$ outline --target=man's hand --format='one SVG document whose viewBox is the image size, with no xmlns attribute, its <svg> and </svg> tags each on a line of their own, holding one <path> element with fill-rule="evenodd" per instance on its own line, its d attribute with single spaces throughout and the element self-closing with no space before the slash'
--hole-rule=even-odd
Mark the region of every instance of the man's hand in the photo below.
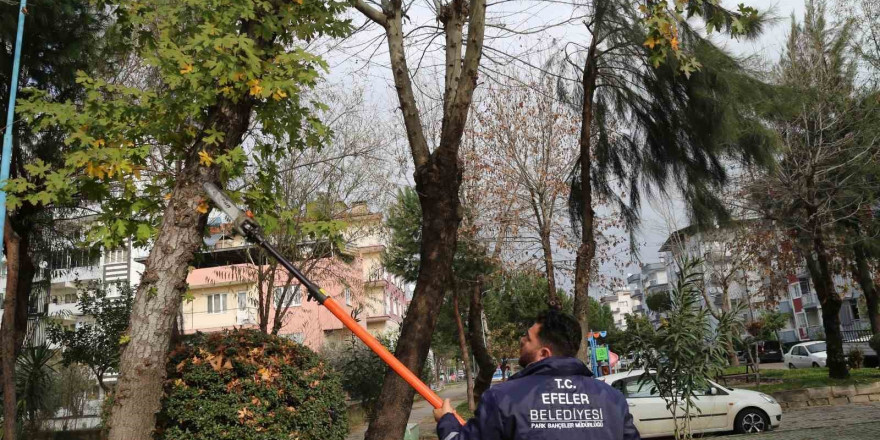
<svg viewBox="0 0 880 440">
<path fill-rule="evenodd" d="M 450 399 L 446 398 L 443 402 L 443 404 L 440 408 L 436 408 L 432 411 L 436 422 L 439 422 L 444 415 L 448 413 L 455 413 L 455 412 L 451 404 Z"/>
</svg>

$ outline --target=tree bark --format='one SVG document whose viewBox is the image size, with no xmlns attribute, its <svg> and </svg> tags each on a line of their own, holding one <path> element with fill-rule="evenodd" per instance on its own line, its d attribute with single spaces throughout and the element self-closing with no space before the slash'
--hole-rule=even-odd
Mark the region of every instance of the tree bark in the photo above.
<svg viewBox="0 0 880 440">
<path fill-rule="evenodd" d="M 550 231 L 548 227 L 543 227 L 541 233 L 541 241 L 545 266 L 545 270 L 548 284 L 548 302 L 551 308 L 561 308 L 561 304 L 556 287 L 554 263 L 550 235 Z"/>
<path fill-rule="evenodd" d="M 461 317 L 459 306 L 458 292 L 451 291 L 454 314 L 457 328 L 460 350 L 464 364 L 467 388 L 467 394 L 468 406 L 471 411 L 475 411 L 474 389 L 474 385 L 471 368 L 469 350 L 468 352 L 465 331 Z"/>
<path fill-rule="evenodd" d="M 867 312 L 871 328 L 872 334 L 880 334 L 880 308 L 878 308 L 878 297 L 880 294 L 874 281 L 872 276 L 864 246 L 862 242 L 857 242 L 852 245 L 854 258 L 853 277 L 858 281 L 866 300 Z"/>
<path fill-rule="evenodd" d="M 482 395 L 491 385 L 492 377 L 496 369 L 496 363 L 490 354 L 484 338 L 484 331 L 482 317 L 483 308 L 482 303 L 482 294 L 483 280 L 479 279 L 477 283 L 474 283 L 472 290 L 469 313 L 469 327 L 468 325 L 470 343 L 478 366 L 478 371 L 477 376 L 474 382 L 474 396 L 475 404 L 478 405 Z"/>
<path fill-rule="evenodd" d="M 433 156 L 428 166 L 416 172 L 416 187 L 420 197 L 422 209 L 422 241 L 420 255 L 420 269 L 415 291 L 401 328 L 401 333 L 395 354 L 398 359 L 412 371 L 420 372 L 430 347 L 430 342 L 437 320 L 437 313 L 442 303 L 444 295 L 453 279 L 452 262 L 456 246 L 458 225 L 460 220 L 458 192 L 461 180 L 456 158 L 445 155 Z M 376 419 L 370 424 L 365 439 L 370 440 L 402 438 L 413 402 L 413 389 L 395 373 L 388 369 L 376 408 Z"/>
<path fill-rule="evenodd" d="M 461 54 L 461 45 L 446 48 L 447 69 L 442 121 L 438 147 L 432 153 L 429 149 L 419 114 L 406 60 L 402 24 L 404 13 L 402 2 L 395 0 L 385 3 L 380 10 L 360 0 L 356 0 L 354 6 L 371 20 L 382 26 L 386 30 L 392 72 L 415 169 L 414 178 L 422 210 L 422 240 L 420 250 L 420 268 L 415 291 L 404 321 L 395 354 L 400 361 L 412 371 L 421 371 L 426 358 L 437 319 L 437 313 L 447 288 L 453 280 L 452 265 L 456 247 L 458 227 L 461 220 L 459 193 L 462 178 L 459 163 L 458 152 L 473 97 L 483 45 L 486 0 L 473 0 L 466 5 L 463 0 L 454 0 L 447 9 L 438 12 L 449 41 L 461 42 L 463 20 L 455 20 L 450 28 L 442 15 L 450 13 L 468 17 L 467 47 L 463 57 L 453 59 L 450 54 Z M 376 408 L 376 418 L 371 422 L 365 440 L 398 440 L 403 436 L 412 406 L 414 391 L 397 374 L 388 370 Z"/>
<path fill-rule="evenodd" d="M 2 328 L 0 332 L 0 343 L 2 343 L 2 358 L 4 419 L 3 428 L 3 438 L 16 439 L 17 403 L 15 384 L 16 341 L 15 334 L 18 300 L 17 290 L 20 250 L 20 237 L 13 231 L 7 214 L 4 230 L 4 246 L 7 259 L 7 293 L 4 299 L 4 306 Z"/>
<path fill-rule="evenodd" d="M 122 351 L 120 362 L 120 374 L 109 424 L 109 440 L 151 439 L 157 413 L 160 409 L 172 326 L 181 304 L 181 299 L 186 287 L 187 267 L 201 244 L 208 215 L 197 212 L 197 207 L 205 198 L 202 182 L 219 183 L 217 167 L 207 169 L 199 165 L 197 152 L 204 149 L 213 154 L 220 154 L 233 148 L 240 143 L 249 123 L 253 101 L 246 97 L 235 103 L 224 101 L 208 111 L 209 124 L 227 129 L 221 146 L 198 145 L 180 173 L 163 216 L 155 242 L 146 262 L 145 270 L 135 298 L 129 328 L 129 341 Z"/>
<path fill-rule="evenodd" d="M 729 290 L 729 287 L 727 281 L 724 281 L 724 285 L 722 287 L 722 313 L 729 313 L 731 309 Z M 726 345 L 729 361 L 731 366 L 739 366 L 740 363 L 735 351 L 733 341 L 728 341 Z"/>
<path fill-rule="evenodd" d="M 579 141 L 580 151 L 579 163 L 581 174 L 582 216 L 581 243 L 577 251 L 576 261 L 574 307 L 574 313 L 581 327 L 581 344 L 578 353 L 578 358 L 588 363 L 586 340 L 590 331 L 588 319 L 589 289 L 593 260 L 595 256 L 596 245 L 594 233 L 594 211 L 592 207 L 591 166 L 591 129 L 593 117 L 593 99 L 597 75 L 596 61 L 598 36 L 593 35 L 583 70 L 583 87 L 582 120 Z M 597 17 L 597 23 L 602 17 Z"/>
<path fill-rule="evenodd" d="M 822 308 L 823 325 L 825 331 L 827 350 L 827 365 L 829 369 L 829 377 L 837 379 L 844 379 L 849 377 L 849 373 L 844 356 L 839 313 L 842 301 L 835 291 L 826 247 L 818 229 L 814 228 L 811 252 L 806 255 L 807 266 Z"/>
</svg>

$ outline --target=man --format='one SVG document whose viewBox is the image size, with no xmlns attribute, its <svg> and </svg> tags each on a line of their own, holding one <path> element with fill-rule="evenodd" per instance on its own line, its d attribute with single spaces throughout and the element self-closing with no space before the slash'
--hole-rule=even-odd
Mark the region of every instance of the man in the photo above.
<svg viewBox="0 0 880 440">
<path fill-rule="evenodd" d="M 576 356 L 581 344 L 579 323 L 570 315 L 552 310 L 539 317 L 522 338 L 519 363 L 525 368 L 505 382 L 494 386 L 485 392 L 473 418 L 464 427 L 458 424 L 449 398 L 445 400 L 442 407 L 434 410 L 439 440 L 520 440 L 524 439 L 559 440 L 587 439 L 592 440 L 640 440 L 623 394 L 604 383 L 592 378 L 592 373 Z"/>
</svg>

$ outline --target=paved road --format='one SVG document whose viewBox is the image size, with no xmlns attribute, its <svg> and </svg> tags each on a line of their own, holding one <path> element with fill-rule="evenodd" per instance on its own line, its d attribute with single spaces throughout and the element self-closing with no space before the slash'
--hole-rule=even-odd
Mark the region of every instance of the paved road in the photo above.
<svg viewBox="0 0 880 440">
<path fill-rule="evenodd" d="M 786 410 L 783 415 L 782 424 L 778 430 L 768 433 L 757 435 L 724 436 L 725 440 L 833 440 L 880 439 L 880 402 L 873 402 L 868 404 L 853 404 L 837 406 L 810 407 L 801 409 Z"/>
<path fill-rule="evenodd" d="M 413 404 L 411 415 L 410 413 L 409 423 L 420 423 L 420 432 L 421 436 L 432 436 L 436 438 L 435 430 L 436 425 L 433 421 L 433 407 L 424 400 L 419 400 Z M 466 399 L 466 387 L 463 382 L 458 384 L 452 385 L 447 387 L 439 393 L 440 397 L 445 398 L 450 398 L 454 405 Z M 367 425 L 365 424 L 360 427 L 351 431 L 347 436 L 345 440 L 363 440 L 365 436 Z"/>
<path fill-rule="evenodd" d="M 782 425 L 776 431 L 757 435 L 717 435 L 712 437 L 721 440 L 866 440 L 880 440 L 880 402 L 835 406 L 825 406 L 786 410 L 783 415 Z M 422 438 L 436 438 L 431 406 L 426 401 L 419 401 L 414 404 L 409 423 L 420 423 L 420 434 Z M 446 389 L 440 393 L 441 397 L 451 399 L 456 403 L 465 400 L 466 390 L 463 384 L 457 384 Z M 366 425 L 347 435 L 346 440 L 363 440 L 366 429 Z"/>
</svg>

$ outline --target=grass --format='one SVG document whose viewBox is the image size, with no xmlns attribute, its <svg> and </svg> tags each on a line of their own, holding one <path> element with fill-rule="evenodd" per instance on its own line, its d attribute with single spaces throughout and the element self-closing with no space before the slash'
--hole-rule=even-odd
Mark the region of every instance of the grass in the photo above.
<svg viewBox="0 0 880 440">
<path fill-rule="evenodd" d="M 473 412 L 469 410 L 467 400 L 466 400 L 456 405 L 455 410 L 460 416 L 466 420 L 468 420 L 474 416 Z"/>
<path fill-rule="evenodd" d="M 761 378 L 781 379 L 782 383 L 762 384 L 760 388 L 761 392 L 771 392 L 814 387 L 839 386 L 880 382 L 880 369 L 872 368 L 865 368 L 850 370 L 850 377 L 846 379 L 834 379 L 828 378 L 828 368 L 810 368 L 806 369 L 784 370 L 760 370 Z M 725 374 L 741 374 L 745 371 L 745 367 L 730 367 L 725 370 Z M 755 384 L 736 385 L 739 388 L 755 388 Z"/>
</svg>

